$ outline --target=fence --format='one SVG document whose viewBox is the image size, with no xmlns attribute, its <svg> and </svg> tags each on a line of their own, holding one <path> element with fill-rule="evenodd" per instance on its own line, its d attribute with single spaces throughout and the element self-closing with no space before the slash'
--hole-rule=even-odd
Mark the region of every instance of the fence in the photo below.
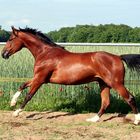
<svg viewBox="0 0 140 140">
<path fill-rule="evenodd" d="M 56 43 L 63 46 L 126 46 L 130 47 L 131 46 L 135 46 L 136 48 L 136 46 L 140 47 L 140 43 Z"/>
<path fill-rule="evenodd" d="M 57 43 L 58 45 L 67 46 L 126 46 L 130 47 L 131 46 L 135 46 L 136 48 L 136 46 L 140 47 L 140 43 Z M 5 42 L 0 42 L 0 45 L 4 45 L 7 43 Z"/>
</svg>

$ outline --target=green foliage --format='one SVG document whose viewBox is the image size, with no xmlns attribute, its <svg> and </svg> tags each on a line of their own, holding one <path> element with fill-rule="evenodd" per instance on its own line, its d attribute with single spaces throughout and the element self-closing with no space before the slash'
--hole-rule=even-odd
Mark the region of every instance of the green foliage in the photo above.
<svg viewBox="0 0 140 140">
<path fill-rule="evenodd" d="M 68 37 L 72 32 L 73 31 L 73 27 L 68 27 L 66 28 L 62 28 L 58 31 L 60 32 L 54 31 L 50 32 L 49 34 L 50 38 L 56 41 L 57 42 L 67 42 L 68 39 L 69 41 Z"/>
<path fill-rule="evenodd" d="M 8 39 L 10 35 L 11 34 L 7 31 L 3 30 L 1 26 L 0 27 L 0 42 L 6 42 Z"/>
<path fill-rule="evenodd" d="M 83 26 L 77 25 L 75 29 L 74 27 L 73 29 L 67 38 L 68 38 L 68 42 L 87 42 L 88 35 L 90 34 L 89 26 L 87 25 L 84 26 L 83 24 Z"/>
<path fill-rule="evenodd" d="M 97 42 L 105 43 L 110 42 L 114 43 L 121 42 L 127 42 L 136 43 L 140 42 L 140 27 L 137 27 L 133 28 L 123 24 L 118 25 L 112 24 L 107 24 L 103 25 L 101 24 L 97 26 L 93 25 L 77 25 L 74 27 L 64 27 L 57 31 L 52 31 L 48 33 L 48 35 L 53 41 L 58 42 L 80 42 L 99 43 Z M 10 32 L 3 30 L 1 26 L 0 27 L 0 42 L 6 42 L 8 39 L 10 35 Z"/>
<path fill-rule="evenodd" d="M 103 43 L 110 42 L 114 43 L 121 42 L 140 42 L 140 28 L 137 27 L 133 28 L 123 24 L 118 25 L 112 24 L 106 24 L 104 25 L 100 25 L 96 26 L 92 25 L 78 25 L 75 27 L 69 27 L 61 28 L 60 30 L 56 31 L 52 31 L 48 33 L 48 37 L 49 35 L 51 37 L 53 41 L 58 42 L 93 42 L 97 43 L 99 42 Z"/>
<path fill-rule="evenodd" d="M 135 42 L 136 43 L 140 42 L 140 28 L 137 27 L 132 30 L 130 30 L 129 35 L 130 42 Z"/>
</svg>

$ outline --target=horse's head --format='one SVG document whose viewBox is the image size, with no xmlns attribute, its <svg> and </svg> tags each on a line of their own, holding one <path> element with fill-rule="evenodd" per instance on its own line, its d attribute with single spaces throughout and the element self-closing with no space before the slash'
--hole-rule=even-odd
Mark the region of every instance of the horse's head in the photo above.
<svg viewBox="0 0 140 140">
<path fill-rule="evenodd" d="M 19 37 L 19 33 L 20 31 L 19 30 L 14 28 L 13 26 L 12 28 L 12 32 L 9 39 L 6 44 L 2 51 L 2 57 L 5 59 L 7 59 L 12 55 L 23 48 L 24 45 L 22 41 Z"/>
</svg>

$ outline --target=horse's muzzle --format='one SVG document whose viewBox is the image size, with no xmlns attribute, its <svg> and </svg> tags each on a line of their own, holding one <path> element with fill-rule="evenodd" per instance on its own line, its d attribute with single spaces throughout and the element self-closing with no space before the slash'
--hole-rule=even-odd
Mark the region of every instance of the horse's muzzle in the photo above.
<svg viewBox="0 0 140 140">
<path fill-rule="evenodd" d="M 8 59 L 9 57 L 10 56 L 8 51 L 2 51 L 2 53 L 1 54 L 4 59 Z"/>
</svg>

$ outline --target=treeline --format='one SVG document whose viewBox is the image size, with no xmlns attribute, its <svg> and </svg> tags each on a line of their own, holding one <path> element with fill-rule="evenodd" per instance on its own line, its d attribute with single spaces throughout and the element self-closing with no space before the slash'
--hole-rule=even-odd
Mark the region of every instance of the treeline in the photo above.
<svg viewBox="0 0 140 140">
<path fill-rule="evenodd" d="M 127 43 L 131 42 L 132 43 L 136 43 L 140 42 L 140 28 L 138 27 L 133 28 L 129 26 L 123 24 L 119 25 L 111 24 L 108 24 L 104 25 L 100 25 L 96 26 L 92 25 L 78 25 L 75 27 L 66 27 L 59 29 L 61 30 L 56 31 L 52 31 L 48 33 L 48 35 L 53 41 L 58 42 L 94 42 L 92 43 L 97 42 L 95 43 L 102 42 L 104 43 L 109 42 L 116 43 L 123 42 Z"/>
<path fill-rule="evenodd" d="M 6 42 L 8 39 L 10 35 L 10 32 L 3 30 L 1 26 L 0 27 L 0 42 Z"/>
<path fill-rule="evenodd" d="M 135 27 L 133 28 L 129 26 L 123 24 L 119 25 L 111 24 L 108 24 L 104 25 L 100 25 L 96 26 L 92 25 L 78 25 L 74 27 L 64 27 L 57 31 L 52 31 L 46 34 L 55 42 L 90 42 L 97 43 L 99 42 L 104 43 L 108 42 L 117 43 L 121 42 L 122 43 L 130 43 L 128 42 L 135 43 L 139 43 L 140 41 L 140 27 Z M 0 27 L 0 42 L 6 42 L 8 39 L 10 35 L 10 32 L 3 30 L 1 26 Z"/>
</svg>

